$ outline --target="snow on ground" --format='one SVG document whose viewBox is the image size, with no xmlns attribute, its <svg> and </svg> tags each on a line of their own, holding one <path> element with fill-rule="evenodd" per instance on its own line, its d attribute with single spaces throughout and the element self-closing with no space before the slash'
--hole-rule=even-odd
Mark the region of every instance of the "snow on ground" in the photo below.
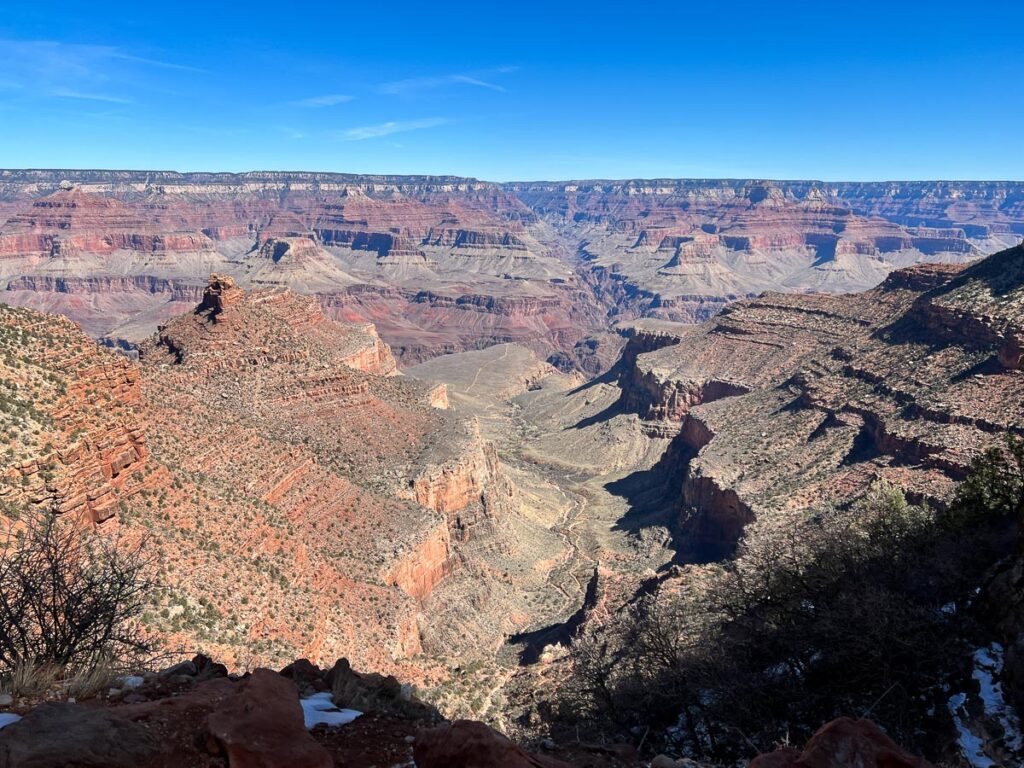
<svg viewBox="0 0 1024 768">
<path fill-rule="evenodd" d="M 964 707 L 967 697 L 965 693 L 958 693 L 949 698 L 948 706 L 958 732 L 958 744 L 962 755 L 973 768 L 993 768 L 997 764 L 985 754 L 983 741 L 969 729 L 966 722 L 967 716 Z"/>
<path fill-rule="evenodd" d="M 138 688 L 146 681 L 142 676 L 132 675 L 117 677 L 116 682 L 122 689 L 131 689 L 133 690 Z"/>
<path fill-rule="evenodd" d="M 1007 749 L 1016 752 L 1024 748 L 1024 736 L 1021 732 L 1021 725 L 1015 709 L 1006 702 L 1001 683 L 995 679 L 1002 676 L 1003 667 L 1004 649 L 999 643 L 992 643 L 989 647 L 978 649 L 974 655 L 974 670 L 971 677 L 979 684 L 980 696 L 983 701 L 986 715 L 996 720 L 1002 728 L 1004 733 L 1003 745 Z"/>
<path fill-rule="evenodd" d="M 325 724 L 330 727 L 340 726 L 351 722 L 362 714 L 356 710 L 346 709 L 338 709 L 332 702 L 330 692 L 322 692 L 300 700 L 304 714 L 305 726 L 310 729 L 320 724 Z"/>
<path fill-rule="evenodd" d="M 995 750 L 1019 756 L 1024 749 L 1024 735 L 1021 731 L 1020 721 L 1013 707 L 1006 702 L 1000 680 L 1002 674 L 1004 648 L 998 643 L 993 642 L 989 646 L 977 649 L 973 655 L 972 679 L 978 684 L 978 694 L 983 710 L 983 719 L 995 726 L 1003 735 L 994 743 L 972 731 L 971 725 L 976 725 L 976 718 L 972 717 L 967 706 L 968 694 L 959 692 L 949 698 L 948 707 L 958 732 L 958 743 L 963 756 L 973 768 L 994 768 L 998 763 L 989 755 Z"/>
<path fill-rule="evenodd" d="M 17 721 L 21 719 L 19 715 L 12 713 L 0 713 L 0 729 Z"/>
</svg>

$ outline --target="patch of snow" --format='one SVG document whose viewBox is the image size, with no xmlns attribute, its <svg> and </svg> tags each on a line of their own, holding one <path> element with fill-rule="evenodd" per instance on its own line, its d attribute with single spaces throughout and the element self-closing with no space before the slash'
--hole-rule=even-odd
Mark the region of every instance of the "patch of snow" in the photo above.
<svg viewBox="0 0 1024 768">
<path fill-rule="evenodd" d="M 0 729 L 4 728 L 4 727 L 20 720 L 22 717 L 14 713 L 0 713 Z"/>
<path fill-rule="evenodd" d="M 138 688 L 143 685 L 144 679 L 142 676 L 132 675 L 117 677 L 116 681 L 122 689 L 129 689 L 133 690 Z"/>
<path fill-rule="evenodd" d="M 324 724 L 330 727 L 334 727 L 349 724 L 363 713 L 349 709 L 338 709 L 332 702 L 330 692 L 321 692 L 300 700 L 303 711 L 306 729 L 310 729 L 320 724 Z"/>
<path fill-rule="evenodd" d="M 973 655 L 972 679 L 978 684 L 978 697 L 981 701 L 984 716 L 988 721 L 997 723 L 1003 734 L 1000 745 L 1004 750 L 1019 754 L 1024 747 L 1024 736 L 1018 716 L 1012 706 L 1005 701 L 1002 685 L 998 680 L 1002 673 L 1004 648 L 998 643 L 993 642 L 989 646 L 977 649 Z M 948 699 L 948 708 L 958 732 L 958 743 L 963 756 L 973 768 L 994 768 L 997 764 L 986 752 L 986 741 L 973 732 L 968 725 L 970 717 L 966 705 L 967 693 L 956 693 Z"/>
<path fill-rule="evenodd" d="M 958 732 L 958 742 L 961 754 L 973 768 L 994 768 L 995 762 L 984 753 L 982 740 L 968 729 L 966 722 L 966 712 L 963 708 L 966 701 L 966 694 L 959 693 L 952 696 L 948 701 L 948 706 Z"/>
<path fill-rule="evenodd" d="M 995 678 L 1002 675 L 1003 667 L 1004 648 L 998 643 L 993 643 L 986 648 L 978 649 L 973 656 L 975 664 L 972 677 L 979 684 L 980 692 L 986 715 L 996 720 L 1002 728 L 1005 735 L 1004 746 L 1008 749 L 1019 752 L 1024 746 L 1024 736 L 1021 732 L 1021 724 L 1015 711 L 1005 700 L 1001 682 L 997 682 Z"/>
</svg>

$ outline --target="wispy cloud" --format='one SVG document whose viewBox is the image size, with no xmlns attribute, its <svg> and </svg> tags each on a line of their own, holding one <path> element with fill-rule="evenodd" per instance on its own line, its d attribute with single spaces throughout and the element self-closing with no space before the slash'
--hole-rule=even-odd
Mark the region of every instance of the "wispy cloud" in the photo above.
<svg viewBox="0 0 1024 768">
<path fill-rule="evenodd" d="M 111 57 L 118 59 L 155 67 L 183 71 L 202 73 L 206 71 L 204 69 L 184 64 L 136 56 L 125 53 L 117 49 L 112 49 Z"/>
<path fill-rule="evenodd" d="M 145 70 L 153 68 L 186 71 L 201 71 L 183 64 L 138 56 L 116 46 L 66 43 L 60 41 L 0 39 L 0 71 L 5 76 L 3 85 L 6 90 L 18 90 L 25 96 L 43 98 L 79 99 L 115 103 L 131 103 L 131 99 L 117 92 L 133 87 L 137 89 L 148 85 L 149 78 Z"/>
<path fill-rule="evenodd" d="M 341 132 L 338 137 L 347 141 L 356 141 L 382 137 L 394 134 L 436 127 L 450 122 L 445 118 L 436 117 L 407 121 L 390 121 L 378 124 L 352 128 Z"/>
<path fill-rule="evenodd" d="M 133 103 L 130 99 L 99 93 L 91 93 L 81 92 L 65 88 L 57 88 L 52 91 L 50 95 L 59 98 L 63 98 L 85 100 L 98 101 L 110 103 L 125 104 Z"/>
<path fill-rule="evenodd" d="M 345 94 L 328 94 L 324 95 L 311 97 L 290 102 L 293 106 L 302 107 L 317 108 L 334 106 L 350 102 L 355 97 Z"/>
<path fill-rule="evenodd" d="M 484 71 L 467 73 L 456 73 L 437 76 L 430 76 L 410 78 L 384 83 L 377 87 L 380 94 L 401 96 L 452 86 L 465 85 L 501 92 L 506 90 L 504 86 L 492 81 L 496 76 L 516 71 L 517 67 L 503 67 Z"/>
</svg>

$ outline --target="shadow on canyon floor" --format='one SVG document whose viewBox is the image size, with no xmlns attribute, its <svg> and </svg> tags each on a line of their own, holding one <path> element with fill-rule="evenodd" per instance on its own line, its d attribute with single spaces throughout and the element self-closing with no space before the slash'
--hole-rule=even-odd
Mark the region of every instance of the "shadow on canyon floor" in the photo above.
<svg viewBox="0 0 1024 768">
<path fill-rule="evenodd" d="M 682 501 L 682 490 L 689 463 L 696 453 L 679 435 L 674 438 L 656 464 L 648 469 L 636 471 L 622 478 L 605 484 L 605 489 L 611 494 L 625 500 L 629 510 L 615 522 L 614 530 L 624 531 L 633 536 L 640 536 L 644 530 L 660 526 L 670 533 L 673 558 L 659 569 L 663 571 L 675 565 L 683 564 L 678 515 Z"/>
<path fill-rule="evenodd" d="M 573 425 L 569 429 L 581 429 L 608 421 L 616 416 L 626 412 L 624 407 L 622 394 L 614 402 L 596 414 L 581 419 Z M 619 371 L 614 367 L 601 375 L 569 391 L 567 395 L 571 396 L 585 392 L 597 386 L 604 385 L 613 385 L 620 379 Z"/>
</svg>

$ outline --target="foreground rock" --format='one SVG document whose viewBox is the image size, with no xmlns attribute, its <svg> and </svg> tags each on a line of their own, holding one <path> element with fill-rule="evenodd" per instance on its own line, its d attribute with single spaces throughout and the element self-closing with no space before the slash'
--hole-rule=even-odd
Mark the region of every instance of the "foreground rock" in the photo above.
<svg viewBox="0 0 1024 768">
<path fill-rule="evenodd" d="M 87 708 L 68 703 L 46 703 L 38 706 L 18 721 L 0 730 L 0 768 L 49 768 L 66 765 L 78 768 L 133 768 L 151 763 L 160 753 L 159 742 L 146 727 L 126 720 L 112 710 Z"/>
<path fill-rule="evenodd" d="M 333 703 L 338 707 L 368 712 L 377 712 L 429 720 L 441 720 L 437 710 L 413 698 L 410 686 L 401 684 L 394 676 L 384 676 L 374 673 L 359 673 L 353 670 L 346 659 L 340 659 L 323 678 L 331 687 Z"/>
<path fill-rule="evenodd" d="M 839 718 L 822 727 L 809 741 L 802 752 L 792 748 L 784 748 L 758 757 L 749 764 L 749 768 L 930 768 L 930 763 L 903 750 L 894 742 L 871 720 L 865 719 Z"/>
<path fill-rule="evenodd" d="M 418 768 L 570 768 L 569 764 L 550 758 L 529 753 L 518 747 L 507 738 L 482 723 L 464 720 L 459 721 L 417 733 L 414 757 Z"/>
<path fill-rule="evenodd" d="M 344 660 L 326 672 L 302 659 L 284 669 L 288 676 L 262 668 L 242 677 L 215 675 L 217 664 L 176 664 L 173 674 L 148 675 L 134 691 L 131 704 L 115 698 L 101 698 L 83 703 L 43 703 L 28 711 L 22 719 L 0 730 L 0 768 L 51 768 L 58 765 L 79 768 L 179 768 L 183 766 L 242 768 L 330 768 L 334 766 L 408 765 L 413 758 L 414 742 L 419 766 L 520 766 L 538 768 L 561 768 L 568 764 L 528 754 L 483 724 L 462 721 L 447 727 L 434 710 L 406 694 L 394 678 L 356 673 Z M 298 690 L 322 687 L 330 682 L 368 708 L 357 720 L 334 726 L 305 721 Z M 598 760 L 594 766 L 619 765 Z"/>
<path fill-rule="evenodd" d="M 331 768 L 333 761 L 329 753 L 310 736 L 304 725 L 302 709 L 298 706 L 297 691 L 293 683 L 269 670 L 261 669 L 255 671 L 251 677 L 238 684 L 240 690 L 217 711 L 210 715 L 207 721 L 210 735 L 226 755 L 230 768 L 268 768 L 287 765 L 296 768 Z"/>
</svg>

